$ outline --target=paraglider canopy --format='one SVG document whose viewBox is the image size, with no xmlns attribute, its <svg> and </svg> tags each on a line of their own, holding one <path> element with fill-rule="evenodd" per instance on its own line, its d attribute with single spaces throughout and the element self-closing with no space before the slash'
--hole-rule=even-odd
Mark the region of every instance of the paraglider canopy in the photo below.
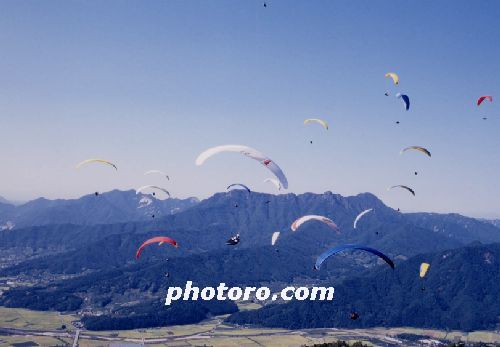
<svg viewBox="0 0 500 347">
<path fill-rule="evenodd" d="M 146 172 L 145 171 L 144 175 L 155 174 L 159 174 L 165 176 L 167 179 L 168 180 L 170 179 L 168 175 L 164 172 L 159 170 L 150 170 Z"/>
<path fill-rule="evenodd" d="M 357 228 L 357 224 L 362 217 L 373 210 L 373 208 L 369 208 L 371 209 L 367 209 L 359 213 L 355 219 L 353 224 L 353 228 L 355 229 Z"/>
<path fill-rule="evenodd" d="M 227 187 L 226 190 L 228 190 L 233 187 L 240 187 L 244 189 L 249 193 L 251 193 L 251 191 L 246 185 L 239 183 L 234 183 L 236 184 L 232 184 Z"/>
<path fill-rule="evenodd" d="M 315 265 L 315 269 L 319 270 L 322 264 L 325 260 L 331 256 L 343 251 L 351 249 L 356 250 L 360 250 L 371 253 L 381 258 L 394 270 L 394 264 L 390 258 L 381 252 L 375 249 L 365 246 L 361 245 L 349 244 L 338 246 L 330 249 L 321 254 L 318 258 Z"/>
<path fill-rule="evenodd" d="M 330 219 L 326 217 L 318 215 L 307 215 L 299 218 L 292 223 L 291 227 L 292 231 L 296 231 L 301 225 L 309 221 L 314 220 L 319 221 L 325 224 L 332 229 L 338 233 L 340 232 L 340 230 L 338 226 Z"/>
<path fill-rule="evenodd" d="M 274 246 L 280 235 L 280 233 L 278 230 L 276 233 L 275 231 L 272 235 L 271 241 L 271 245 Z"/>
<path fill-rule="evenodd" d="M 326 130 L 330 129 L 329 128 L 328 123 L 325 121 L 321 119 L 315 118 L 310 118 L 312 119 L 308 119 L 304 120 L 304 124 L 307 125 L 307 124 L 315 122 L 321 125 Z"/>
<path fill-rule="evenodd" d="M 395 85 L 399 84 L 399 77 L 396 73 L 390 72 L 386 73 L 385 76 L 386 78 L 390 77 L 393 81 L 393 82 Z"/>
<path fill-rule="evenodd" d="M 483 95 L 485 96 L 480 96 L 477 101 L 477 106 L 480 106 L 484 100 L 490 100 L 488 101 L 493 102 L 493 97 L 489 95 Z"/>
<path fill-rule="evenodd" d="M 387 190 L 390 190 L 396 188 L 400 188 L 404 189 L 408 191 L 414 196 L 415 196 L 415 191 L 411 188 L 407 186 L 403 185 L 396 185 L 391 187 Z M 399 212 L 399 207 L 398 210 Z"/>
<path fill-rule="evenodd" d="M 77 164 L 76 168 L 79 168 L 87 164 L 94 163 L 99 163 L 106 164 L 113 167 L 116 170 L 118 170 L 116 165 L 109 161 L 104 159 L 87 159 Z"/>
<path fill-rule="evenodd" d="M 151 189 L 158 190 L 163 192 L 170 198 L 171 196 L 169 192 L 165 189 L 164 188 L 153 185 L 148 185 L 140 187 L 136 190 L 136 194 L 142 193 L 144 190 Z M 155 192 L 151 193 L 155 196 Z"/>
<path fill-rule="evenodd" d="M 408 96 L 404 94 L 398 93 L 397 92 L 396 97 L 401 99 L 403 100 L 406 111 L 408 111 L 410 107 L 410 100 Z"/>
<path fill-rule="evenodd" d="M 430 266 L 430 264 L 423 262 L 420 266 L 420 278 L 426 277 L 425 276 Z"/>
<path fill-rule="evenodd" d="M 288 186 L 288 182 L 286 177 L 280 167 L 272 160 L 262 153 L 253 148 L 247 146 L 239 145 L 223 145 L 210 148 L 201 153 L 197 158 L 195 162 L 198 166 L 202 165 L 207 159 L 217 154 L 224 152 L 237 152 L 242 154 L 248 157 L 258 161 L 273 173 L 277 178 L 280 182 L 282 187 L 287 190 Z"/>
<path fill-rule="evenodd" d="M 136 253 L 136 257 L 138 260 L 144 248 L 149 245 L 156 243 L 158 243 L 159 246 L 165 243 L 171 244 L 172 245 L 177 248 L 178 247 L 178 243 L 174 240 L 171 238 L 163 236 L 159 236 L 148 239 L 144 242 L 138 249 Z"/>
<path fill-rule="evenodd" d="M 270 182 L 271 183 L 275 186 L 278 191 L 282 190 L 281 189 L 281 185 L 280 182 L 276 179 L 272 178 L 268 178 L 264 180 L 264 183 Z"/>
<path fill-rule="evenodd" d="M 407 151 L 412 150 L 418 151 L 422 153 L 423 153 L 429 157 L 431 157 L 431 154 L 429 150 L 423 147 L 417 146 L 410 146 L 405 148 L 400 151 L 400 154 L 402 154 Z"/>
</svg>

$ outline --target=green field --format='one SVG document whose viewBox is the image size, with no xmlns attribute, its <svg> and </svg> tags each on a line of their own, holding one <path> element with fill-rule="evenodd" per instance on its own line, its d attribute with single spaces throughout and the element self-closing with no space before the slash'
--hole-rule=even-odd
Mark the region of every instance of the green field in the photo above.
<svg viewBox="0 0 500 347">
<path fill-rule="evenodd" d="M 0 327 L 7 328 L 29 329 L 34 330 L 56 330 L 60 329 L 62 325 L 66 325 L 66 330 L 75 330 L 71 324 L 71 321 L 79 319 L 78 317 L 73 315 L 65 315 L 54 312 L 46 312 L 0 307 Z"/>
<path fill-rule="evenodd" d="M 458 331 L 447 332 L 432 329 L 394 328 L 389 329 L 381 328 L 344 330 L 340 329 L 321 329 L 299 330 L 294 331 L 282 329 L 236 327 L 222 323 L 226 316 L 220 316 L 202 322 L 198 324 L 122 331 L 82 331 L 78 346 L 85 347 L 109 346 L 110 341 L 91 340 L 92 337 L 110 338 L 114 340 L 140 342 L 143 338 L 148 346 L 201 346 L 206 345 L 217 346 L 293 346 L 310 345 L 341 340 L 352 342 L 361 341 L 368 345 L 381 346 L 385 345 L 384 341 L 388 341 L 400 334 L 405 333 L 428 336 L 432 338 L 453 340 L 458 337 L 462 341 L 496 343 L 500 342 L 500 334 L 488 331 L 480 331 L 467 333 Z M 70 322 L 79 318 L 74 315 L 61 314 L 54 312 L 42 312 L 0 307 L 0 327 L 46 332 L 53 331 L 60 334 L 61 338 L 45 336 L 29 336 L 29 332 L 24 336 L 0 336 L 0 346 L 7 346 L 12 344 L 32 341 L 42 346 L 50 346 L 68 344 L 72 344 L 72 339 L 63 335 L 66 331 L 73 335 L 75 330 Z M 242 309 L 252 309 L 253 305 L 242 305 Z M 59 330 L 62 324 L 66 324 L 67 330 Z"/>
</svg>

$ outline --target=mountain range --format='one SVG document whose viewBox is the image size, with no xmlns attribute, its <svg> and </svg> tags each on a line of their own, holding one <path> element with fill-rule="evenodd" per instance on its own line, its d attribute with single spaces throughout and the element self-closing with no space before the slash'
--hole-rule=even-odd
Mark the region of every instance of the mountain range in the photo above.
<svg viewBox="0 0 500 347">
<path fill-rule="evenodd" d="M 92 194 L 84 196 L 78 199 L 63 200 L 65 199 L 49 200 L 42 197 L 17 206 L 4 199 L 0 201 L 0 230 L 9 230 L 35 226 L 62 224 L 91 225 L 100 224 L 108 224 L 133 221 L 147 220 L 177 213 L 195 205 L 199 202 L 197 198 L 160 200 L 151 195 L 137 194 L 134 190 L 124 191 L 113 190 L 99 195 Z"/>
<path fill-rule="evenodd" d="M 167 287 L 174 285 L 183 286 L 188 279 L 200 286 L 224 283 L 243 286 L 265 284 L 276 289 L 291 284 L 297 284 L 346 283 L 357 276 L 369 276 L 388 271 L 372 257 L 362 253 L 351 252 L 331 259 L 318 272 L 312 269 L 316 257 L 327 248 L 344 243 L 360 243 L 379 249 L 390 256 L 396 264 L 396 273 L 404 269 L 404 276 L 415 277 L 415 265 L 421 254 L 432 254 L 439 258 L 440 252 L 466 249 L 473 242 L 491 243 L 500 242 L 500 230 L 489 222 L 454 214 L 400 213 L 386 206 L 374 195 L 367 193 L 346 197 L 328 192 L 321 194 L 314 193 L 273 195 L 236 190 L 225 193 L 218 193 L 177 213 L 139 220 L 128 217 L 126 222 L 102 224 L 53 224 L 0 231 L 0 248 L 4 256 L 0 277 L 27 279 L 35 282 L 36 286 L 11 288 L 0 296 L 0 305 L 45 310 L 63 310 L 99 313 L 99 319 L 93 313 L 86 318 L 88 325 L 96 329 L 108 329 L 124 323 L 123 327 L 144 327 L 140 322 L 149 322 L 150 326 L 176 323 L 169 318 L 146 319 L 148 303 L 162 301 Z M 291 222 L 305 214 L 318 214 L 331 218 L 341 228 L 339 235 L 320 222 L 308 222 L 293 233 L 290 229 Z M 134 258 L 135 250 L 147 238 L 159 235 L 171 236 L 180 244 L 178 250 L 167 245 L 147 247 L 139 261 Z M 197 305 L 175 308 L 180 311 L 207 312 L 220 309 L 228 314 L 236 311 L 233 305 L 200 309 Z M 467 277 L 448 277 L 450 288 L 445 289 L 450 296 L 463 279 L 471 280 Z M 293 307 L 288 305 L 268 306 L 262 312 L 274 318 L 279 310 Z M 236 314 L 230 320 L 235 323 L 255 323 L 255 317 Z M 241 243 L 234 247 L 226 246 L 225 241 L 237 232 L 241 235 Z M 353 221 L 358 213 L 368 208 L 374 208 L 353 229 Z M 281 230 L 281 235 L 275 247 L 270 246 L 271 234 Z M 407 284 L 393 289 L 401 299 Z M 206 315 L 186 314 L 194 323 Z M 385 320 L 383 324 L 404 324 L 394 318 Z M 428 326 L 443 327 L 445 320 L 434 321 Z M 125 318 L 132 312 L 144 312 L 131 320 Z M 356 303 L 361 298 L 342 295 Z M 371 326 L 381 321 L 367 320 L 366 326 Z M 486 319 L 482 327 L 489 327 L 492 323 Z M 474 315 L 482 306 L 473 306 Z M 398 305 L 408 305 L 402 298 Z M 319 325 L 328 323 L 316 319 Z M 439 319 L 447 312 L 443 309 Z M 396 310 L 405 308 L 395 305 Z M 129 192 L 111 192 L 125 194 Z"/>
</svg>

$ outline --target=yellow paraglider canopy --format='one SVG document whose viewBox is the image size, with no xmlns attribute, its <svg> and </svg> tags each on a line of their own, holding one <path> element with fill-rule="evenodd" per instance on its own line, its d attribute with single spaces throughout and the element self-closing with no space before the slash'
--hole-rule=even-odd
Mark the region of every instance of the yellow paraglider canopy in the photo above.
<svg viewBox="0 0 500 347">
<path fill-rule="evenodd" d="M 426 263 L 422 263 L 420 266 L 420 278 L 426 277 L 425 276 L 430 266 L 430 264 Z"/>
<path fill-rule="evenodd" d="M 396 73 L 390 72 L 389 72 L 385 74 L 386 79 L 388 77 L 392 78 L 393 81 L 395 85 L 399 84 L 399 77 Z"/>
</svg>

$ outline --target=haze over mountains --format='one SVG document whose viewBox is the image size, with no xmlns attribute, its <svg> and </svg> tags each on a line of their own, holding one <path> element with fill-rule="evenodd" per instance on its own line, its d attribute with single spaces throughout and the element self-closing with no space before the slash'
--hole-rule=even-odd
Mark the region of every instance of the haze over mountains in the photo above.
<svg viewBox="0 0 500 347">
<path fill-rule="evenodd" d="M 78 310 L 92 314 L 85 319 L 93 329 L 130 328 L 177 323 L 168 315 L 155 315 L 161 308 L 167 286 L 183 286 L 188 279 L 201 286 L 223 283 L 244 286 L 265 284 L 277 289 L 293 284 L 329 283 L 351 289 L 353 283 L 362 283 L 364 290 L 337 292 L 337 298 L 327 308 L 311 305 L 310 319 L 298 319 L 291 324 L 287 312 L 303 309 L 293 304 L 270 306 L 251 314 L 237 314 L 229 320 L 236 323 L 254 323 L 272 326 L 281 321 L 289 327 L 345 326 L 344 313 L 351 302 L 364 312 L 377 309 L 384 303 L 392 308 L 382 320 L 382 314 L 364 314 L 360 326 L 393 325 L 423 325 L 440 328 L 450 327 L 450 323 L 443 317 L 451 312 L 452 303 L 431 295 L 437 291 L 460 298 L 473 317 L 480 317 L 484 306 L 476 305 L 477 298 L 460 289 L 481 272 L 490 277 L 478 280 L 482 285 L 482 293 L 494 300 L 496 287 L 487 281 L 499 277 L 480 257 L 487 253 L 492 255 L 493 266 L 498 264 L 498 245 L 469 245 L 474 242 L 489 244 L 500 242 L 500 229 L 491 223 L 454 214 L 400 213 L 386 206 L 374 195 L 367 193 L 346 197 L 331 193 L 273 195 L 236 190 L 217 194 L 198 203 L 193 200 L 176 202 L 183 211 L 154 218 L 139 218 L 135 192 L 110 192 L 109 196 L 135 212 L 113 215 L 119 222 L 109 222 L 94 204 L 100 205 L 99 197 L 87 196 L 72 204 L 88 209 L 81 223 L 33 226 L 0 232 L 0 248 L 5 255 L 0 277 L 29 279 L 37 284 L 33 287 L 14 287 L 0 295 L 0 304 L 11 307 L 22 307 L 44 310 Z M 363 253 L 348 252 L 328 260 L 319 272 L 312 270 L 315 258 L 326 249 L 342 243 L 360 243 L 379 249 L 390 256 L 396 264 L 396 272 L 378 264 L 377 259 Z M 422 295 L 418 287 L 418 297 L 403 294 L 417 284 L 419 261 L 439 258 L 453 249 L 453 262 L 431 265 L 433 273 L 439 278 L 439 267 L 445 269 L 447 283 L 429 279 L 433 285 L 424 294 L 426 300 L 419 302 Z M 185 321 L 195 322 L 216 311 L 230 313 L 235 312 L 235 305 L 227 304 L 201 308 L 195 304 L 174 308 Z M 305 224 L 296 232 L 290 231 L 290 225 L 296 218 L 306 214 L 319 214 L 333 219 L 342 230 L 338 235 L 321 223 L 313 222 Z M 178 241 L 180 248 L 149 246 L 138 262 L 134 257 L 135 251 L 142 241 L 156 235 L 167 235 Z M 411 304 L 424 316 L 429 316 L 429 300 L 442 300 L 444 306 L 428 321 L 405 315 L 394 316 L 395 312 L 406 312 L 405 307 Z M 490 328 L 493 323 L 490 316 L 470 324 L 457 320 L 457 326 L 465 329 Z M 373 207 L 373 212 L 365 216 L 354 230 L 352 223 L 358 212 Z M 235 247 L 226 246 L 225 241 L 239 231 L 242 243 Z M 370 280 L 388 288 L 376 290 L 367 302 L 362 300 L 373 287 Z M 395 293 L 388 302 L 375 295 L 386 289 Z M 283 232 L 275 247 L 270 246 L 271 234 L 276 231 Z M 92 223 L 93 212 L 102 224 Z M 488 315 L 498 307 L 489 304 Z M 474 265 L 463 268 L 464 261 Z M 28 217 L 19 220 L 42 220 Z M 373 301 L 381 302 L 370 308 Z M 326 316 L 337 317 L 325 321 Z M 464 311 L 453 311 L 465 316 Z"/>
<path fill-rule="evenodd" d="M 49 200 L 42 197 L 17 206 L 4 199 L 0 199 L 0 230 L 54 224 L 69 224 L 84 225 L 107 224 L 143 220 L 169 215 L 179 212 L 198 203 L 198 199 L 194 198 L 182 199 L 170 199 L 160 200 L 151 195 L 141 194 L 136 194 L 134 190 L 124 191 L 115 190 L 97 195 L 90 194 L 77 199 L 59 200 Z"/>
</svg>

